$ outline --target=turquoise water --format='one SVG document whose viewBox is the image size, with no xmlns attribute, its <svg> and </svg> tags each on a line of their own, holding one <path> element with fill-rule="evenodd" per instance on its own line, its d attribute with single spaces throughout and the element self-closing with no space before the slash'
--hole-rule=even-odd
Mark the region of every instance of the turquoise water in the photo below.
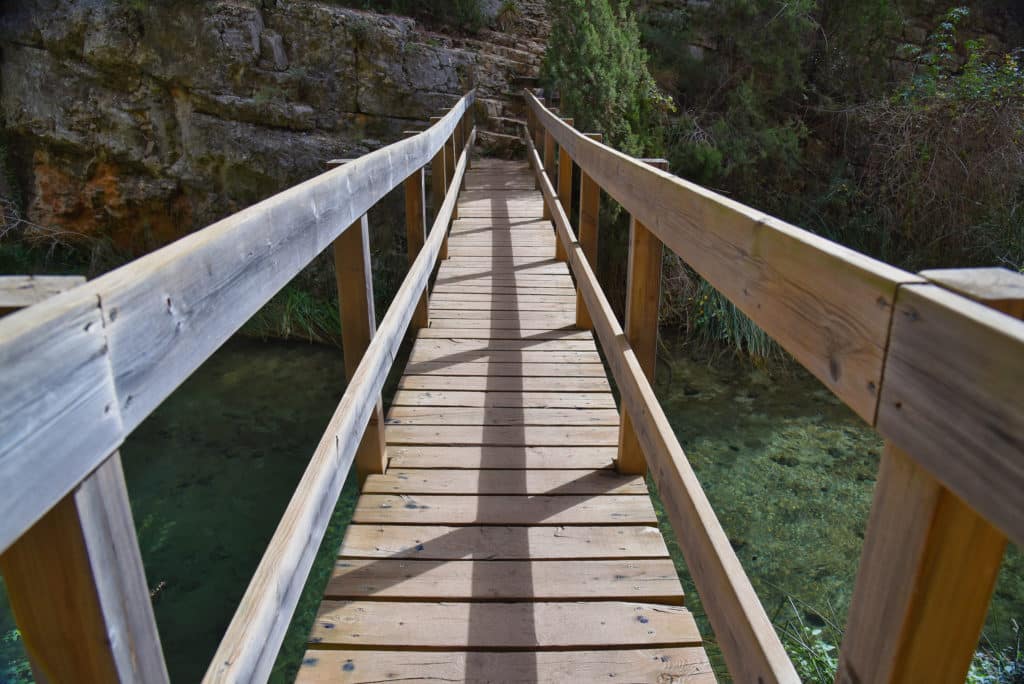
<svg viewBox="0 0 1024 684">
<path fill-rule="evenodd" d="M 314 345 L 234 339 L 217 353 L 134 433 L 121 451 L 149 584 L 155 593 L 154 608 L 173 682 L 200 680 L 345 385 L 341 354 L 337 350 Z M 878 437 L 813 379 L 801 372 L 766 372 L 731 363 L 708 364 L 688 359 L 684 348 L 676 348 L 670 360 L 659 360 L 657 393 L 727 533 L 770 616 L 784 622 L 794 615 L 787 598 L 792 597 L 802 618 L 813 625 L 844 620 L 858 560 L 881 447 Z M 320 595 L 356 495 L 351 482 L 344 492 L 320 554 L 321 563 L 316 566 L 272 679 L 291 681 Z M 1012 643 L 1011 618 L 1024 616 L 1024 564 L 1018 551 L 1011 548 L 998 585 L 986 633 L 997 648 Z M 5 601 L 0 597 L 0 681 L 20 681 L 9 669 L 23 660 Z M 699 616 L 701 606 L 681 565 L 691 605 Z"/>
</svg>

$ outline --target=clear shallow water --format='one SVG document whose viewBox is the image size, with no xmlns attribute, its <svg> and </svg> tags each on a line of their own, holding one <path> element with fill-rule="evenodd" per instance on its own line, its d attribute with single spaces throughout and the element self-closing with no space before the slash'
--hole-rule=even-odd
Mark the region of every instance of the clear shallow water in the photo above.
<svg viewBox="0 0 1024 684">
<path fill-rule="evenodd" d="M 346 383 L 340 351 L 313 345 L 234 339 L 218 352 L 135 432 L 121 451 L 149 583 L 157 592 L 154 606 L 173 682 L 200 680 Z M 660 359 L 656 391 L 724 527 L 770 616 L 787 617 L 789 595 L 798 601 L 804 617 L 814 623 L 817 613 L 845 620 L 881 447 L 880 439 L 813 379 L 802 373 L 775 373 L 721 364 L 713 368 L 676 352 L 671 365 Z M 289 682 L 296 671 L 317 603 L 357 493 L 351 481 L 343 494 L 272 679 Z M 995 647 L 1011 643 L 1010 618 L 1024 616 L 1024 563 L 1017 549 L 1011 549 L 999 580 L 987 631 Z M 8 671 L 23 658 L 17 640 L 3 638 L 15 627 L 0 591 L 0 681 L 20 681 Z M 680 563 L 691 606 L 700 617 L 700 602 Z"/>
</svg>

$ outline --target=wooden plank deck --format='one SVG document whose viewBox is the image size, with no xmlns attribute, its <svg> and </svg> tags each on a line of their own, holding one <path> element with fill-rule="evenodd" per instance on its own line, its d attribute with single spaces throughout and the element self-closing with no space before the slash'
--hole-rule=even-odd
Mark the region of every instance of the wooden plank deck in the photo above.
<svg viewBox="0 0 1024 684">
<path fill-rule="evenodd" d="M 614 472 L 620 419 L 591 332 L 575 329 L 575 291 L 566 264 L 555 260 L 555 237 L 526 163 L 479 159 L 468 174 L 449 239 L 449 258 L 442 262 L 430 299 L 430 327 L 420 330 L 385 424 L 389 471 L 368 477 L 325 593 L 298 678 L 299 682 L 482 681 L 590 681 L 709 682 L 715 680 L 657 523 L 643 478 Z"/>
</svg>

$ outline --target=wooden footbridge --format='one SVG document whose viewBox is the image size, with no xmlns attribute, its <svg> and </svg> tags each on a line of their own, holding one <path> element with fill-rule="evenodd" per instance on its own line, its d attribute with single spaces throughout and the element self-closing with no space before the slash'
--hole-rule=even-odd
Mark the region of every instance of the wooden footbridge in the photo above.
<svg viewBox="0 0 1024 684">
<path fill-rule="evenodd" d="M 730 674 L 737 683 L 799 680 L 652 391 L 663 247 L 673 250 L 745 312 L 887 440 L 840 660 L 841 682 L 962 682 L 977 641 L 1007 539 L 1024 541 L 1024 321 L 1024 288 L 1018 275 L 996 270 L 904 273 L 668 174 L 661 163 L 629 158 L 576 129 L 528 92 L 527 161 L 470 160 L 475 137 L 472 92 L 428 129 L 308 181 L 112 272 L 0 320 L 0 567 L 39 681 L 168 681 L 117 452 L 126 435 L 307 263 L 334 245 L 348 386 L 206 673 L 207 682 L 266 681 L 353 462 L 363 488 L 309 638 L 300 682 L 461 681 L 596 681 L 705 682 L 715 677 L 657 523 L 643 474 L 655 482 Z M 366 212 L 399 185 L 405 188 L 410 270 L 377 329 L 373 305 Z M 594 275 L 601 190 L 631 214 L 626 316 L 620 325 Z M 411 353 L 386 415 L 381 391 L 406 335 L 414 337 Z"/>
</svg>

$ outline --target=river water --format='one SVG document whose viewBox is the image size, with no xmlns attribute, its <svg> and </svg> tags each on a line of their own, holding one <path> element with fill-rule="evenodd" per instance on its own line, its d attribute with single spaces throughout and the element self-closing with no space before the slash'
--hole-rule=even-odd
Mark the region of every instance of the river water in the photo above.
<svg viewBox="0 0 1024 684">
<path fill-rule="evenodd" d="M 345 386 L 341 353 L 329 347 L 236 338 L 219 351 L 133 434 L 121 451 L 148 580 L 172 682 L 194 682 L 200 680 L 266 545 Z M 798 616 L 811 627 L 843 622 L 851 593 L 881 448 L 878 437 L 816 381 L 800 371 L 769 372 L 730 362 L 710 364 L 689 359 L 684 348 L 677 345 L 669 359 L 660 359 L 656 390 L 685 450 L 769 615 L 783 622 Z M 351 482 L 346 486 L 272 680 L 289 682 L 298 665 L 320 593 L 357 493 Z M 1012 643 L 1011 619 L 1024 616 L 1024 564 L 1017 549 L 1011 549 L 999 580 L 986 634 L 998 649 Z M 20 647 L 4 597 L 0 591 L 0 682 L 28 681 Z M 701 606 L 672 543 L 692 608 L 701 618 Z"/>
</svg>

